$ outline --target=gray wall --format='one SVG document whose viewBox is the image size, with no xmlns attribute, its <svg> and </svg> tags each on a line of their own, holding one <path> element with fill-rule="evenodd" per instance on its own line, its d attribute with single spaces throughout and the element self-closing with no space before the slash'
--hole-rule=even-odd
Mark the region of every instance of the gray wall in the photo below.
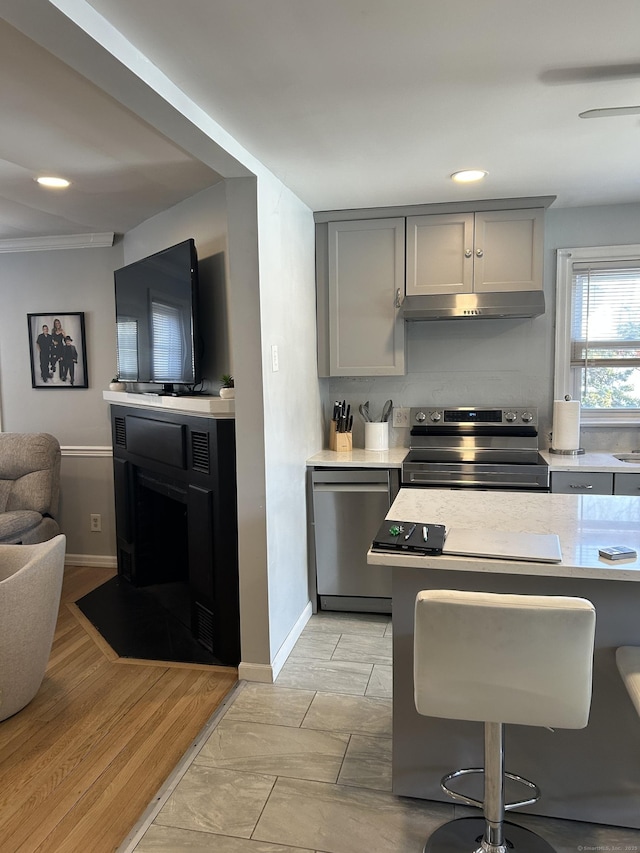
<svg viewBox="0 0 640 853">
<path fill-rule="evenodd" d="M 3 318 L 0 345 L 2 423 L 4 431 L 21 431 L 48 430 L 55 433 L 63 445 L 111 445 L 107 408 L 102 399 L 102 390 L 106 388 L 115 371 L 115 326 L 113 270 L 122 264 L 122 245 L 113 248 L 41 251 L 0 254 L 0 279 L 3 295 Z M 89 389 L 31 388 L 27 313 L 79 312 L 85 313 Z"/>
<path fill-rule="evenodd" d="M 113 269 L 122 265 L 122 245 L 110 248 L 42 251 L 0 254 L 0 279 L 3 295 L 3 318 L 0 339 L 0 403 L 3 432 L 50 432 L 57 437 L 63 449 L 60 518 L 62 530 L 67 536 L 68 561 L 96 565 L 115 565 L 111 440 L 107 405 L 102 398 L 102 390 L 106 388 L 115 371 L 115 339 Z M 89 389 L 31 388 L 27 313 L 50 313 L 84 311 Z M 102 533 L 89 532 L 89 513 L 102 514 Z"/>
<path fill-rule="evenodd" d="M 403 377 L 350 379 L 336 378 L 330 379 L 328 393 L 323 397 L 325 422 L 332 400 L 346 398 L 356 407 L 361 401 L 370 400 L 373 411 L 380 410 L 386 399 L 391 398 L 396 406 L 461 404 L 534 405 L 540 409 L 542 446 L 548 447 L 551 424 L 555 338 L 555 301 L 556 249 L 568 247 L 629 244 L 640 242 L 640 204 L 602 207 L 551 209 L 546 211 L 544 285 L 547 308 L 543 316 L 527 320 L 500 320 L 420 322 L 407 324 L 407 375 Z M 582 431 L 581 442 L 586 449 L 635 449 L 638 445 L 637 430 L 623 429 L 589 428 Z M 391 444 L 399 446 L 408 444 L 408 430 L 391 429 Z M 363 428 L 357 417 L 354 426 L 354 444 L 360 447 L 364 445 Z"/>
<path fill-rule="evenodd" d="M 268 520 L 267 543 L 270 639 L 270 656 L 273 661 L 292 627 L 308 603 L 305 483 L 305 462 L 321 446 L 319 384 L 317 375 L 316 354 L 314 225 L 311 211 L 277 180 L 266 173 L 258 179 L 258 197 L 261 334 L 266 485 Z M 279 371 L 272 371 L 271 347 L 278 346 Z"/>
</svg>

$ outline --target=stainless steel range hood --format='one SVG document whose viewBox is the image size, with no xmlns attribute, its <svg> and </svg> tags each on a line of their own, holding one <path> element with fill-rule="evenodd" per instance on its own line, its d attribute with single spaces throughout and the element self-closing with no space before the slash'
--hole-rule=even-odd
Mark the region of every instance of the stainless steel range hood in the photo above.
<svg viewBox="0 0 640 853">
<path fill-rule="evenodd" d="M 485 292 L 466 294 L 453 294 L 409 296 L 404 299 L 402 306 L 404 319 L 410 321 L 461 319 L 531 318 L 543 314 L 545 310 L 544 294 L 542 290 L 530 291 Z"/>
</svg>

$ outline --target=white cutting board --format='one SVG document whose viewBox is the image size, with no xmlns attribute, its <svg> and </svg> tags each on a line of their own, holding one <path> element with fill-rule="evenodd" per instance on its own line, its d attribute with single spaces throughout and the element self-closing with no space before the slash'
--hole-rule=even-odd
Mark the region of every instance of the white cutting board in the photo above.
<svg viewBox="0 0 640 853">
<path fill-rule="evenodd" d="M 486 557 L 504 559 L 518 559 L 528 561 L 551 562 L 561 562 L 562 556 L 559 539 L 556 534 L 542 534 L 498 531 L 485 529 L 473 530 L 458 528 L 449 528 L 442 554 Z"/>
</svg>

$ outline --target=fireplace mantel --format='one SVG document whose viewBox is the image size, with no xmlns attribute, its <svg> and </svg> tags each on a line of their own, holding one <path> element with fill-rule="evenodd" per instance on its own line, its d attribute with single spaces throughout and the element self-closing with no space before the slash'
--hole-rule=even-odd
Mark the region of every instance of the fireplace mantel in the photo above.
<svg viewBox="0 0 640 853">
<path fill-rule="evenodd" d="M 197 395 L 193 396 L 171 396 L 148 393 L 134 393 L 123 391 L 103 391 L 103 399 L 109 403 L 137 407 L 168 411 L 172 411 L 203 416 L 223 418 L 233 418 L 235 414 L 235 399 L 222 399 L 216 396 Z"/>
<path fill-rule="evenodd" d="M 178 412 L 159 411 L 147 406 L 123 406 L 111 404 L 118 569 L 119 575 L 134 586 L 143 587 L 178 581 L 187 585 L 190 604 L 190 628 L 192 635 L 224 665 L 236 666 L 240 659 L 236 479 L 235 462 L 235 422 L 231 417 L 195 416 Z"/>
</svg>

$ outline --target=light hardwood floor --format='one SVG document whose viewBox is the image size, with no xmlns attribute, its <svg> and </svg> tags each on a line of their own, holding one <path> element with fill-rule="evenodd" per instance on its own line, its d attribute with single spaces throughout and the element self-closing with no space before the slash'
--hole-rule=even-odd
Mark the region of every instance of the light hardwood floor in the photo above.
<svg viewBox="0 0 640 853">
<path fill-rule="evenodd" d="M 117 849 L 195 737 L 237 681 L 237 670 L 230 668 L 119 659 L 72 603 L 115 574 L 109 569 L 67 567 L 54 643 L 45 679 L 37 697 L 18 714 L 0 723 L 0 851 L 6 853 L 101 853 Z"/>
</svg>

